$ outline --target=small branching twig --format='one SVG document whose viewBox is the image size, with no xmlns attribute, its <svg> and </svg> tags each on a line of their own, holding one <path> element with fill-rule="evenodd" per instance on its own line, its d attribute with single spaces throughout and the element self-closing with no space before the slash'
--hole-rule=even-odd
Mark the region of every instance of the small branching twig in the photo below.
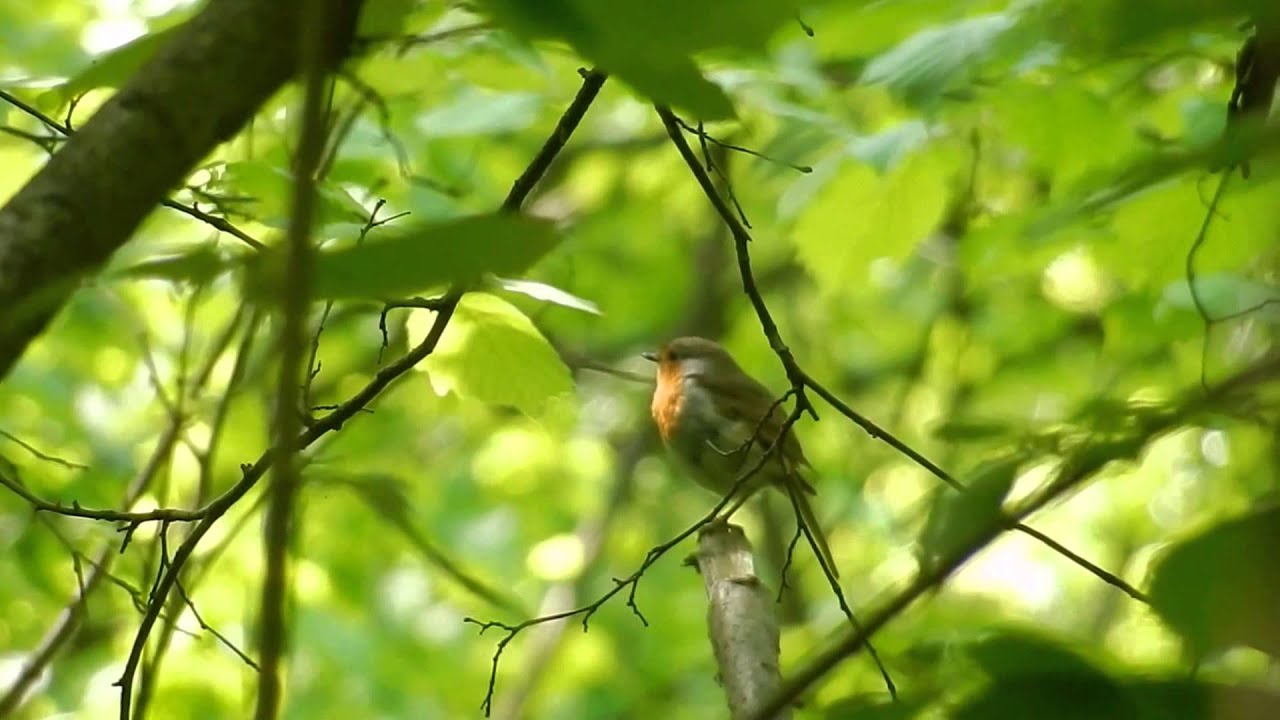
<svg viewBox="0 0 1280 720">
<path fill-rule="evenodd" d="M 912 605 L 916 600 L 940 586 L 970 558 L 1010 528 L 1022 527 L 1021 521 L 1088 480 L 1114 460 L 1134 457 L 1154 438 L 1173 430 L 1198 414 L 1257 391 L 1257 385 L 1280 379 L 1280 353 L 1273 353 L 1214 388 L 1210 394 L 1188 390 L 1173 408 L 1146 408 L 1133 414 L 1127 426 L 1132 428 L 1127 435 L 1086 443 L 1060 463 L 1054 477 L 1037 491 L 994 517 L 984 527 L 976 529 L 967 541 L 952 549 L 936 562 L 925 565 L 907 585 L 866 616 L 861 628 L 848 633 L 837 643 L 820 654 L 787 681 L 770 703 L 751 716 L 750 720 L 763 720 L 785 707 L 860 649 L 873 634 Z"/>
<path fill-rule="evenodd" d="M 178 577 L 201 541 L 215 524 L 253 488 L 277 460 L 282 448 L 274 445 L 262 453 L 255 463 L 241 465 L 241 479 L 198 511 L 199 521 L 176 549 L 156 589 L 156 600 L 150 604 L 140 623 L 120 677 L 115 683 L 121 688 L 121 719 L 127 720 L 133 682 L 147 642 L 159 616 L 163 601 L 176 584 Z M 434 323 L 423 340 L 402 357 L 378 371 L 362 389 L 304 430 L 291 445 L 297 449 L 306 448 L 329 433 L 337 431 L 392 384 L 434 351 L 465 289 L 453 288 L 443 297 Z M 584 70 L 582 87 L 561 118 L 551 135 L 523 173 L 515 182 L 501 208 L 507 212 L 517 211 L 564 146 L 596 97 L 606 78 L 603 73 Z"/>
<path fill-rule="evenodd" d="M 673 548 L 709 524 L 718 520 L 721 512 L 773 456 L 779 451 L 792 427 L 803 411 L 797 406 L 786 420 L 777 438 L 748 470 L 737 478 L 734 485 L 709 512 L 672 538 L 650 549 L 639 567 L 625 578 L 613 578 L 614 586 L 592 602 L 574 609 L 532 618 L 516 624 L 510 624 L 499 621 L 482 621 L 469 617 L 464 618 L 464 622 L 477 625 L 481 634 L 494 627 L 507 633 L 498 641 L 492 661 L 488 687 L 480 707 L 487 717 L 491 713 L 499 662 L 508 644 L 521 632 L 531 627 L 580 616 L 583 632 L 587 631 L 592 617 L 611 599 L 627 589 L 626 605 L 645 627 L 650 626 L 635 600 L 639 581 L 647 570 Z"/>
<path fill-rule="evenodd" d="M 222 218 L 210 215 L 193 206 L 188 206 L 171 199 L 167 198 L 160 202 L 166 207 L 181 212 L 208 224 L 218 230 L 230 234 L 256 250 L 262 250 L 265 246 L 260 242 Z M 7 92 L 0 90 L 0 99 L 14 106 L 56 132 L 65 139 L 75 133 L 69 123 L 60 123 L 39 110 Z M 37 143 L 44 147 L 45 143 Z M 74 109 L 74 101 L 71 107 Z"/>
</svg>

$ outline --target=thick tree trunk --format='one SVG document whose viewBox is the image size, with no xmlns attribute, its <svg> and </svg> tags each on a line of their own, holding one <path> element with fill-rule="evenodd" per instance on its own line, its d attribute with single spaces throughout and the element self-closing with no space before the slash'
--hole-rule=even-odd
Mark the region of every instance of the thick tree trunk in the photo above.
<svg viewBox="0 0 1280 720">
<path fill-rule="evenodd" d="M 28 345 L 48 324 L 83 278 L 98 269 L 132 234 L 155 205 L 206 155 L 241 129 L 267 99 L 292 77 L 297 67 L 298 0 L 210 0 L 204 10 L 180 29 L 61 149 L 0 212 L 0 379 L 5 377 Z M 362 0 L 338 0 L 339 29 L 330 43 L 335 60 L 346 56 Z"/>
</svg>

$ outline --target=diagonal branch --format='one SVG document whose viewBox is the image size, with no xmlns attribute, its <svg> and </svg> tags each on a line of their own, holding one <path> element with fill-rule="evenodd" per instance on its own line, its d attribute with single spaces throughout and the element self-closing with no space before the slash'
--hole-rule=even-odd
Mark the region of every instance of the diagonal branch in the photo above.
<svg viewBox="0 0 1280 720">
<path fill-rule="evenodd" d="M 299 1 L 211 0 L 66 142 L 0 212 L 0 378 L 5 377 L 32 340 L 41 333 L 84 277 L 93 274 L 133 233 L 159 200 L 217 145 L 235 134 L 296 71 Z M 332 63 L 346 56 L 362 1 L 342 0 L 331 9 L 341 19 L 334 37 L 326 39 Z"/>
<path fill-rule="evenodd" d="M 163 575 L 158 579 L 147 610 L 142 619 L 120 678 L 116 683 L 121 689 L 121 720 L 128 720 L 133 680 L 150 633 L 168 596 L 198 544 L 220 518 L 249 492 L 278 458 L 281 448 L 275 445 L 264 452 L 255 463 L 242 465 L 242 479 L 207 505 L 190 535 L 179 545 Z M 400 377 L 432 353 L 442 336 L 465 289 L 456 286 L 446 293 L 432 325 L 422 342 L 396 361 L 380 369 L 366 386 L 345 402 L 307 428 L 294 443 L 296 450 L 304 449 L 329 433 L 338 430 Z M 583 85 L 534 159 L 513 185 L 502 206 L 503 210 L 514 212 L 518 210 L 565 145 L 598 94 L 606 78 L 601 72 L 582 70 Z"/>
<path fill-rule="evenodd" d="M 763 720 L 787 706 L 815 683 L 860 649 L 875 632 L 911 606 L 919 598 L 940 586 L 967 560 L 1010 528 L 1086 481 L 1113 461 L 1136 456 L 1151 439 L 1175 429 L 1197 413 L 1214 408 L 1215 403 L 1230 399 L 1234 393 L 1256 391 L 1256 386 L 1280 379 L 1280 353 L 1272 353 L 1215 388 L 1208 398 L 1198 389 L 1185 391 L 1181 402 L 1171 412 L 1166 408 L 1147 408 L 1132 414 L 1129 434 L 1116 438 L 1088 442 L 1061 462 L 1053 478 L 1038 490 L 1004 512 L 998 513 L 991 521 L 934 563 L 924 566 L 908 584 L 866 616 L 862 629 L 847 634 L 788 680 L 770 703 L 751 716 L 751 720 Z"/>
</svg>

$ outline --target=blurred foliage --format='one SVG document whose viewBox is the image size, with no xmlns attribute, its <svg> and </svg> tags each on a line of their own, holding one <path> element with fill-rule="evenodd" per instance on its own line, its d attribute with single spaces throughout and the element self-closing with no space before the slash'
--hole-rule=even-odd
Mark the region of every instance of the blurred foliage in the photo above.
<svg viewBox="0 0 1280 720">
<path fill-rule="evenodd" d="M 845 592 L 861 608 L 992 520 L 1000 506 L 1035 491 L 1087 439 L 1132 431 L 1133 408 L 1159 408 L 1275 353 L 1280 317 L 1280 214 L 1275 132 L 1255 136 L 1250 179 L 1207 169 L 1236 151 L 1222 143 L 1236 51 L 1271 0 L 841 0 L 679 3 L 494 0 L 470 4 L 368 0 L 359 56 L 335 85 L 317 228 L 322 303 L 311 404 L 341 404 L 426 332 L 432 309 L 381 309 L 393 296 L 437 294 L 443 280 L 490 271 L 502 276 L 464 300 L 435 353 L 344 426 L 310 449 L 295 555 L 287 717 L 476 717 L 498 637 L 477 635 L 463 617 L 509 621 L 591 602 L 715 502 L 665 463 L 648 416 L 649 385 L 599 367 L 651 374 L 639 353 L 678 332 L 719 337 L 750 371 L 781 393 L 786 379 L 743 295 L 726 232 L 664 134 L 650 103 L 654 97 L 738 152 L 687 135 L 714 163 L 753 228 L 752 258 L 765 298 L 802 366 L 851 405 L 976 489 L 962 496 L 826 408 L 799 424 Z M 1280 718 L 1280 593 L 1274 564 L 1280 461 L 1277 388 L 1262 377 L 1247 398 L 1174 420 L 1173 430 L 1142 438 L 1137 459 L 1112 462 L 1028 523 L 1150 594 L 1151 606 L 1135 601 L 1028 536 L 1005 535 L 977 555 L 943 587 L 874 636 L 903 699 L 894 705 L 866 656 L 841 665 L 805 702 L 798 718 Z M 277 320 L 250 321 L 257 252 L 195 219 L 159 208 L 98 280 L 86 284 L 0 387 L 0 457 L 41 498 L 117 508 L 171 420 L 156 384 L 186 418 L 134 509 L 201 504 L 231 485 L 268 446 Z M 648 628 L 617 598 L 579 626 L 531 628 L 508 645 L 496 675 L 495 717 L 694 719 L 725 716 L 705 633 L 702 584 L 678 562 L 682 547 L 647 571 L 635 596 Z M 7 690 L 100 556 L 112 575 L 89 595 L 82 621 L 15 717 L 115 718 L 118 676 L 161 556 L 157 526 L 140 526 L 125 552 L 109 524 L 39 514 L 5 491 L 0 515 L 0 693 Z M 77 128 L 199 6 L 158 0 L 87 2 L 0 3 L 0 83 Z M 279 92 L 242 133 L 211 155 L 173 195 L 273 246 L 286 222 L 299 92 Z M 163 661 L 144 674 L 146 713 L 163 719 L 245 717 L 255 674 L 179 601 L 170 605 Z M 256 489 L 201 544 L 183 586 L 203 621 L 252 657 L 262 561 Z M 598 62 L 615 73 L 526 208 L 539 222 L 493 215 L 580 85 L 579 68 Z M 798 666 L 847 625 L 811 557 L 801 556 L 788 579 L 799 608 L 782 635 L 783 671 Z M 47 156 L 30 138 L 53 134 L 27 113 L 0 104 L 0 199 L 12 196 Z M 782 557 L 791 512 L 772 501 L 740 516 L 763 558 Z M 169 548 L 187 532 L 171 525 Z"/>
</svg>

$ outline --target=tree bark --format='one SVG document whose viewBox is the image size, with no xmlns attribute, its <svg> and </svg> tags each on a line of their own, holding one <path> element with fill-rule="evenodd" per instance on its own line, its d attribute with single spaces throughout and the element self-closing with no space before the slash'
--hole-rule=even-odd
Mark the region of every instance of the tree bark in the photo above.
<svg viewBox="0 0 1280 720">
<path fill-rule="evenodd" d="M 210 0 L 204 10 L 190 21 L 66 142 L 59 152 L 0 210 L 0 380 L 6 376 L 31 341 L 43 331 L 83 278 L 97 270 L 132 234 L 161 199 L 205 156 L 240 130 L 266 100 L 294 75 L 298 66 L 299 0 Z M 333 62 L 347 56 L 362 0 L 336 0 L 338 20 L 327 44 Z"/>
<path fill-rule="evenodd" d="M 708 616 L 709 634 L 719 670 L 719 680 L 725 691 L 731 719 L 753 716 L 780 687 L 779 653 L 780 649 L 779 633 L 771 594 L 755 573 L 751 546 L 740 526 L 714 522 L 700 532 L 696 566 L 703 578 L 709 601 Z M 791 713 L 787 708 L 774 715 L 774 720 L 789 720 Z"/>
</svg>

